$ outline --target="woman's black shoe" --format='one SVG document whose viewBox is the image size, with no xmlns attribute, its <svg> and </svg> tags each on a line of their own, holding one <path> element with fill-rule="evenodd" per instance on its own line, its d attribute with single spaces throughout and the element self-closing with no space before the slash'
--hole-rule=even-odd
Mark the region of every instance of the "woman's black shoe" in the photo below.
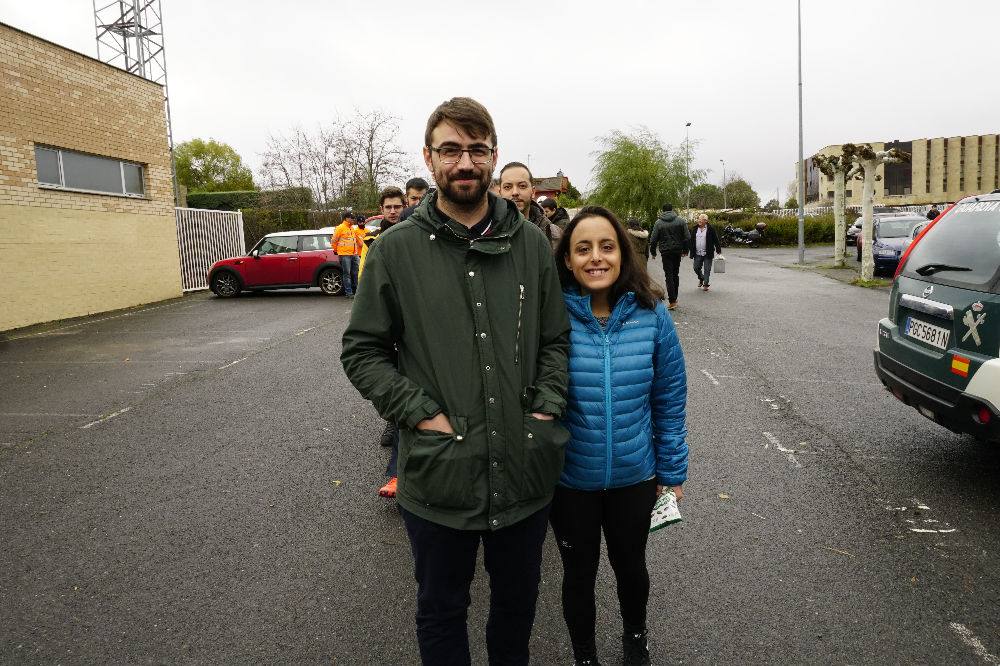
<svg viewBox="0 0 1000 666">
<path fill-rule="evenodd" d="M 651 663 L 648 648 L 648 634 L 646 630 L 640 632 L 630 633 L 625 633 L 622 638 L 623 648 L 623 663 L 626 666 L 649 666 Z"/>
</svg>

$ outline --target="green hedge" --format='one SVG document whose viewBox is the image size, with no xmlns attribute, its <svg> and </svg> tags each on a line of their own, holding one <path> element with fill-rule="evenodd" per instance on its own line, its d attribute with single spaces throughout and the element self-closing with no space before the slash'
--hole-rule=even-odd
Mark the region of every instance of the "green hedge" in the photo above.
<svg viewBox="0 0 1000 666">
<path fill-rule="evenodd" d="M 709 214 L 710 220 L 721 234 L 727 223 L 746 230 L 752 230 L 758 222 L 765 222 L 767 226 L 764 237 L 759 244 L 769 246 L 796 245 L 798 241 L 798 221 L 796 217 L 777 217 L 756 213 L 725 212 L 725 213 Z M 806 243 L 833 243 L 835 231 L 833 214 L 804 218 L 804 235 Z"/>
<path fill-rule="evenodd" d="M 242 211 L 243 216 L 245 239 L 248 250 L 252 247 L 266 234 L 284 231 L 309 230 L 338 225 L 342 220 L 341 214 L 336 212 L 298 209 L 294 210 L 286 210 L 263 208 L 250 208 Z"/>
<path fill-rule="evenodd" d="M 286 188 L 277 190 L 259 191 L 199 192 L 195 192 L 187 194 L 187 205 L 192 208 L 233 211 L 260 208 L 309 209 L 313 204 L 311 191 L 307 188 Z"/>
</svg>

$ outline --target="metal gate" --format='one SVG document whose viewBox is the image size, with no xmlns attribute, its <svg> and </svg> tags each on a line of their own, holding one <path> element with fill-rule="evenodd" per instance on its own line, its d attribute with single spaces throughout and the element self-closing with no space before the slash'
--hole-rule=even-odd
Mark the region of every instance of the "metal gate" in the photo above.
<svg viewBox="0 0 1000 666">
<path fill-rule="evenodd" d="M 178 244 L 180 259 L 183 291 L 207 289 L 207 273 L 212 264 L 221 259 L 246 254 L 242 212 L 237 212 L 183 208 L 175 208 L 175 214 Z"/>
</svg>

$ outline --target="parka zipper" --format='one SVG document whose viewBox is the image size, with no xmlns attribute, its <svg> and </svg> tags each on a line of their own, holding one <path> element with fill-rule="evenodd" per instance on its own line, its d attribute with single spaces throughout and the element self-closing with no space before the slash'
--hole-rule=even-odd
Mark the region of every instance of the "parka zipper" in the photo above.
<svg viewBox="0 0 1000 666">
<path fill-rule="evenodd" d="M 606 422 L 606 469 L 604 485 L 605 489 L 609 488 L 611 480 L 612 454 L 612 428 L 613 422 L 611 391 L 611 360 L 608 334 L 604 331 L 603 336 L 604 366 L 605 410 Z"/>
<path fill-rule="evenodd" d="M 521 323 L 522 319 L 523 305 L 525 298 L 525 286 L 522 284 L 519 285 L 519 296 L 518 307 L 517 324 L 515 346 L 515 353 L 514 360 L 515 364 L 519 364 L 519 346 L 521 331 Z"/>
</svg>

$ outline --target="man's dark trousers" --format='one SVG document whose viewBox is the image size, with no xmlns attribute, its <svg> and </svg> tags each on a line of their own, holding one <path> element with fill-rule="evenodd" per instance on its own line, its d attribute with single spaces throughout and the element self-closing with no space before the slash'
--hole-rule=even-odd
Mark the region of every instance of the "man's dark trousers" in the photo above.
<svg viewBox="0 0 1000 666">
<path fill-rule="evenodd" d="M 680 252 L 661 252 L 661 255 L 669 303 L 673 303 L 677 301 L 679 288 L 679 272 L 682 255 Z"/>
<path fill-rule="evenodd" d="M 457 530 L 426 520 L 400 508 L 407 530 L 415 563 L 415 575 L 418 585 L 416 624 L 422 663 L 426 666 L 464 666 L 471 663 L 467 629 L 467 612 L 471 601 L 470 588 L 475 572 L 479 542 L 483 542 L 485 567 L 490 577 L 491 599 L 486 635 L 490 666 L 525 665 L 529 663 L 529 641 L 535 614 L 543 543 L 546 535 L 549 506 L 541 510 L 514 525 L 494 531 Z"/>
</svg>

